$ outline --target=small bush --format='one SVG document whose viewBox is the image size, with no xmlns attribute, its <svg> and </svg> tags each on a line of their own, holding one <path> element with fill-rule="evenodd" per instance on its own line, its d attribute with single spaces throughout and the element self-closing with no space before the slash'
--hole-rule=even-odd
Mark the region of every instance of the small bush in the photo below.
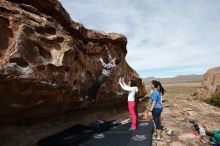
<svg viewBox="0 0 220 146">
<path fill-rule="evenodd" d="M 208 99 L 205 100 L 206 103 L 219 107 L 220 107 L 220 92 L 218 92 L 214 94 L 213 93 L 212 98 Z"/>
</svg>

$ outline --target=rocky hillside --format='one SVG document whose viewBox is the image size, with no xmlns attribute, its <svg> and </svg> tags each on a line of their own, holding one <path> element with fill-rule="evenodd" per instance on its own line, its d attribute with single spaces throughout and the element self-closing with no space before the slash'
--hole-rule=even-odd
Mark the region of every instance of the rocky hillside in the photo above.
<svg viewBox="0 0 220 146">
<path fill-rule="evenodd" d="M 201 82 L 203 78 L 203 75 L 181 75 L 171 78 L 159 78 L 151 77 L 143 78 L 143 80 L 146 85 L 150 83 L 151 83 L 152 80 L 159 80 L 161 83 L 166 84 L 175 84 L 182 83 L 197 82 Z"/>
<path fill-rule="evenodd" d="M 187 96 L 183 94 L 181 99 L 179 96 L 178 101 L 175 99 L 170 99 L 164 103 L 164 109 L 162 114 L 163 120 L 163 125 L 169 130 L 170 130 L 174 131 L 175 135 L 173 136 L 168 136 L 165 130 L 162 133 L 163 137 L 163 141 L 159 142 L 155 142 L 154 141 L 153 146 L 204 146 L 209 146 L 209 144 L 204 144 L 200 143 L 199 136 L 199 134 L 192 128 L 191 127 L 190 121 L 195 121 L 204 128 L 205 125 L 209 130 L 219 129 L 220 125 L 220 108 L 218 108 L 200 101 L 198 100 L 193 100 L 193 98 L 189 96 L 185 97 Z"/>
<path fill-rule="evenodd" d="M 129 66 L 125 60 L 127 39 L 123 34 L 109 33 L 86 29 L 83 25 L 73 21 L 58 0 L 0 0 L 0 93 L 0 123 L 8 123 L 16 121 L 25 121 L 36 118 L 39 119 L 53 115 L 62 114 L 63 112 L 87 106 L 83 103 L 78 102 L 79 98 L 86 95 L 88 90 L 94 81 L 101 73 L 101 66 L 98 61 L 101 56 L 106 62 L 107 58 L 106 53 L 104 45 L 108 47 L 112 55 L 120 59 L 120 63 L 116 71 L 100 89 L 97 98 L 96 104 L 109 105 L 115 105 L 127 102 L 124 94 L 121 90 L 117 83 L 120 76 L 124 76 L 126 80 L 134 79 L 138 81 L 138 86 L 140 90 L 139 94 L 144 94 L 144 87 L 141 80 L 136 72 Z"/>
<path fill-rule="evenodd" d="M 197 92 L 197 96 L 202 99 L 209 98 L 215 93 L 218 92 L 220 92 L 220 67 L 215 67 L 210 69 L 206 72 L 202 81 L 201 87 Z"/>
</svg>

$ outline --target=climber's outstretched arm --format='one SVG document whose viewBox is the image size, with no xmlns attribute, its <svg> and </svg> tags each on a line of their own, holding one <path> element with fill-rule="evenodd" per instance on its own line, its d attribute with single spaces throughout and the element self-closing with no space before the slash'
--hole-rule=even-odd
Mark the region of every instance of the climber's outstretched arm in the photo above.
<svg viewBox="0 0 220 146">
<path fill-rule="evenodd" d="M 122 78 L 119 78 L 119 82 L 118 82 L 122 89 L 124 89 L 126 91 L 133 91 L 134 89 L 126 85 L 121 79 Z"/>
<path fill-rule="evenodd" d="M 100 61 L 103 67 L 106 68 L 109 66 L 104 62 L 102 58 L 100 58 Z"/>
<path fill-rule="evenodd" d="M 111 62 L 113 60 L 111 55 L 110 51 L 106 45 L 103 47 L 105 47 L 107 54 L 108 58 L 108 62 Z"/>
</svg>

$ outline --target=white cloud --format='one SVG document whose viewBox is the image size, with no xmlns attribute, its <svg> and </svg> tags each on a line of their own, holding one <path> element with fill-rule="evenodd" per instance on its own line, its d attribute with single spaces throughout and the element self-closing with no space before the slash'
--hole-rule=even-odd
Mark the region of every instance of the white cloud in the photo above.
<svg viewBox="0 0 220 146">
<path fill-rule="evenodd" d="M 175 67 L 180 67 L 178 69 L 181 73 L 181 65 L 183 73 L 202 73 L 210 67 L 219 66 L 220 58 L 220 8 L 219 10 L 220 0 L 167 0 L 169 1 L 161 0 L 110 0 L 76 0 L 72 1 L 68 0 L 60 0 L 73 19 L 92 29 L 97 29 L 108 32 L 120 32 L 125 34 L 128 38 L 128 53 L 126 58 L 129 64 L 140 73 L 140 75 L 144 76 L 143 70 L 151 70 L 152 74 L 152 76 L 162 68 L 170 69 L 172 66 L 175 71 Z M 161 70 L 161 75 L 167 71 L 165 70 Z M 192 67 L 192 66 L 196 66 L 195 72 Z"/>
</svg>

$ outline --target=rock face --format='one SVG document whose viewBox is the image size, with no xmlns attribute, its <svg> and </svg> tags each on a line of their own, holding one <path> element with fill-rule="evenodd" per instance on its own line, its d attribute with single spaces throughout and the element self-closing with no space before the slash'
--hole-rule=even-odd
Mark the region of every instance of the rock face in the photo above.
<svg viewBox="0 0 220 146">
<path fill-rule="evenodd" d="M 126 94 L 120 88 L 118 84 L 118 78 L 124 76 L 126 80 L 136 79 L 140 91 L 139 95 L 144 95 L 144 87 L 141 80 L 136 72 L 129 66 L 125 60 L 127 39 L 124 35 L 115 33 L 108 33 L 87 29 L 82 25 L 71 20 L 69 15 L 57 0 L 1 0 L 0 3 L 0 94 L 0 121 L 4 123 L 11 121 L 20 121 L 28 119 L 46 117 L 50 115 L 59 114 L 69 110 L 75 109 L 87 106 L 83 103 L 78 102 L 78 98 L 86 95 L 88 90 L 94 81 L 101 73 L 101 66 L 98 59 L 102 56 L 106 62 L 107 57 L 104 45 L 108 47 L 113 57 L 120 58 L 120 63 L 116 70 L 106 83 L 100 87 L 97 97 L 96 105 L 114 105 L 126 103 Z"/>
<path fill-rule="evenodd" d="M 201 87 L 197 92 L 198 97 L 202 98 L 204 98 L 202 99 L 211 97 L 213 93 L 218 92 L 220 91 L 220 67 L 215 67 L 217 68 L 212 68 L 208 70 L 205 74 L 202 82 Z"/>
</svg>

